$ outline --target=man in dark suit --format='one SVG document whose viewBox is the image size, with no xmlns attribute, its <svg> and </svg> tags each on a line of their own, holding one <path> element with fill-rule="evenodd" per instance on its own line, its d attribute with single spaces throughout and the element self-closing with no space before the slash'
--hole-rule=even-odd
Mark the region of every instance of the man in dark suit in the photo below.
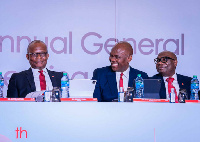
<svg viewBox="0 0 200 142">
<path fill-rule="evenodd" d="M 28 45 L 26 57 L 29 62 L 31 66 L 29 69 L 21 72 L 12 74 L 11 79 L 10 77 L 7 93 L 7 97 L 10 98 L 25 98 L 28 93 L 36 91 L 48 90 L 52 90 L 54 86 L 55 87 L 61 87 L 61 80 L 62 74 L 61 72 L 57 72 L 51 71 L 46 68 L 47 61 L 49 56 L 45 43 L 39 40 L 34 40 Z"/>
<path fill-rule="evenodd" d="M 172 52 L 168 51 L 164 51 L 160 53 L 159 53 L 156 59 L 154 59 L 154 61 L 156 64 L 156 68 L 158 72 L 159 73 L 155 75 L 151 78 L 156 79 L 161 79 L 161 83 L 160 96 L 161 99 L 169 99 L 169 95 L 171 91 L 169 88 L 172 88 L 168 85 L 170 85 L 169 80 L 171 77 L 172 81 L 172 87 L 174 87 L 178 96 L 179 92 L 179 90 L 182 89 L 186 89 L 188 96 L 187 96 L 189 100 L 190 96 L 190 90 L 191 80 L 192 78 L 178 74 L 176 73 L 177 59 L 176 55 Z"/>
<path fill-rule="evenodd" d="M 119 42 L 111 50 L 109 59 L 112 65 L 101 68 L 98 68 L 94 70 L 92 79 L 97 80 L 97 83 L 94 90 L 93 97 L 98 99 L 99 102 L 108 102 L 113 101 L 113 100 L 118 98 L 118 93 L 122 83 L 124 91 L 126 91 L 128 86 L 129 87 L 133 87 L 134 81 L 135 78 L 136 80 L 137 74 L 141 74 L 142 78 L 145 79 L 149 76 L 145 73 L 136 69 L 132 68 L 129 64 L 132 59 L 133 51 L 132 46 L 127 42 Z"/>
</svg>

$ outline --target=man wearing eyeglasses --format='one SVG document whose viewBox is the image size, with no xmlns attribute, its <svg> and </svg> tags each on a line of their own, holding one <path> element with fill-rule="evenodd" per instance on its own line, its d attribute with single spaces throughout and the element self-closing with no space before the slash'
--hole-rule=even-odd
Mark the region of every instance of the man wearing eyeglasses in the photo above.
<svg viewBox="0 0 200 142">
<path fill-rule="evenodd" d="M 155 75 L 151 78 L 156 79 L 161 79 L 161 83 L 160 96 L 161 99 L 169 99 L 169 96 L 171 92 L 171 88 L 175 88 L 174 89 L 176 95 L 176 99 L 177 101 L 177 96 L 179 93 L 179 89 L 186 89 L 188 96 L 188 100 L 190 96 L 190 90 L 191 80 L 192 78 L 178 74 L 176 72 L 177 63 L 178 63 L 176 55 L 172 52 L 168 51 L 164 51 L 160 53 L 159 53 L 156 59 L 154 59 L 155 65 L 156 63 L 156 68 L 158 72 L 159 73 Z"/>
<path fill-rule="evenodd" d="M 98 68 L 94 70 L 92 79 L 97 80 L 97 83 L 94 90 L 93 97 L 98 99 L 99 102 L 109 102 L 114 100 L 118 98 L 118 93 L 121 87 L 125 92 L 127 89 L 127 87 L 133 87 L 134 81 L 135 78 L 136 80 L 137 74 L 141 74 L 142 78 L 148 78 L 148 75 L 145 73 L 136 69 L 132 68 L 129 64 L 132 59 L 133 51 L 132 46 L 127 42 L 119 42 L 111 50 L 109 58 L 111 65 L 102 68 Z"/>
<path fill-rule="evenodd" d="M 28 69 L 19 73 L 15 73 L 10 77 L 7 93 L 7 97 L 10 98 L 25 98 L 28 93 L 36 91 L 48 90 L 52 90 L 54 86 L 55 87 L 61 87 L 61 83 L 60 81 L 62 76 L 62 72 L 57 72 L 51 71 L 46 68 L 47 61 L 49 57 L 49 55 L 45 43 L 39 40 L 34 40 L 28 45 L 26 57 L 30 64 L 31 68 Z"/>
</svg>

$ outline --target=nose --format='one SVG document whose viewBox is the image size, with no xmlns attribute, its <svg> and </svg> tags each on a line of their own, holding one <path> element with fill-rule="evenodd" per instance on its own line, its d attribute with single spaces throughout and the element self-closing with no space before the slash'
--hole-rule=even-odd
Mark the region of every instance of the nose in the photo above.
<svg viewBox="0 0 200 142">
<path fill-rule="evenodd" d="M 164 63 L 160 61 L 155 65 L 158 66 L 162 66 L 166 63 Z"/>
<path fill-rule="evenodd" d="M 42 58 L 41 54 L 37 54 L 36 58 Z"/>
<path fill-rule="evenodd" d="M 113 56 L 114 57 L 109 57 L 110 62 L 115 62 L 116 60 L 117 59 Z"/>
<path fill-rule="evenodd" d="M 159 65 L 163 63 L 160 61 L 156 63 L 158 64 L 156 65 Z"/>
</svg>

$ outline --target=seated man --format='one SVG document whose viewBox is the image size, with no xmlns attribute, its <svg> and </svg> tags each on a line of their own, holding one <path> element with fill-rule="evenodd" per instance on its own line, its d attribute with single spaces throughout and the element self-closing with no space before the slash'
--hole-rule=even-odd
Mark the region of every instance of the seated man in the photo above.
<svg viewBox="0 0 200 142">
<path fill-rule="evenodd" d="M 161 99 L 169 99 L 169 95 L 171 91 L 171 88 L 175 88 L 175 92 L 178 96 L 179 92 L 179 89 L 186 89 L 188 96 L 188 100 L 190 96 L 190 90 L 191 80 L 192 78 L 178 74 L 177 75 L 176 71 L 177 61 L 178 63 L 176 55 L 172 52 L 168 51 L 164 51 L 160 53 L 159 53 L 156 59 L 154 59 L 154 60 L 156 64 L 156 68 L 158 72 L 159 73 L 155 75 L 151 78 L 156 79 L 161 79 L 161 83 L 160 96 Z"/>
<path fill-rule="evenodd" d="M 57 72 L 51 71 L 46 68 L 47 61 L 49 56 L 45 43 L 39 40 L 34 40 L 28 45 L 26 57 L 29 62 L 31 66 L 29 69 L 21 72 L 12 74 L 11 79 L 10 77 L 7 93 L 7 97 L 10 98 L 25 98 L 27 94 L 31 92 L 44 90 L 48 89 L 52 91 L 53 87 L 61 87 L 61 80 L 62 74 L 61 72 Z"/>
<path fill-rule="evenodd" d="M 98 99 L 99 102 L 109 102 L 113 100 L 118 98 L 118 94 L 120 86 L 121 87 L 123 87 L 124 91 L 126 91 L 128 86 L 129 87 L 133 87 L 134 81 L 135 78 L 136 80 L 137 74 L 141 74 L 142 78 L 145 79 L 149 76 L 145 73 L 136 69 L 132 68 L 129 64 L 132 59 L 133 51 L 132 46 L 127 42 L 119 42 L 112 48 L 109 59 L 112 65 L 101 68 L 95 69 L 93 73 L 93 78 L 91 79 L 97 80 L 97 83 L 94 90 L 93 97 Z"/>
</svg>

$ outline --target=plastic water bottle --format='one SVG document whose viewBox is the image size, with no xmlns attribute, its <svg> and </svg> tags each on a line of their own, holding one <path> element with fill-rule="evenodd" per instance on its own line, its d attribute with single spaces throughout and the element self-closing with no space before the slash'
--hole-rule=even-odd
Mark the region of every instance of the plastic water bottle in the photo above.
<svg viewBox="0 0 200 142">
<path fill-rule="evenodd" d="M 63 73 L 63 77 L 61 79 L 61 92 L 62 98 L 69 98 L 69 79 L 67 73 Z"/>
<path fill-rule="evenodd" d="M 4 83 L 4 79 L 2 75 L 2 72 L 0 72 L 0 98 L 3 98 L 3 91 Z"/>
<path fill-rule="evenodd" d="M 192 80 L 191 81 L 191 91 L 190 100 L 199 100 L 198 92 L 199 90 L 199 82 L 196 75 L 194 75 Z"/>
<path fill-rule="evenodd" d="M 137 98 L 143 98 L 144 96 L 143 89 L 144 91 L 144 82 L 141 76 L 141 74 L 138 74 L 136 79 L 135 82 L 136 93 L 135 96 Z"/>
<path fill-rule="evenodd" d="M 176 94 L 175 93 L 174 88 L 171 88 L 170 99 L 170 103 L 175 103 Z"/>
<path fill-rule="evenodd" d="M 120 87 L 118 94 L 118 102 L 124 102 L 124 94 L 123 87 Z"/>
</svg>

